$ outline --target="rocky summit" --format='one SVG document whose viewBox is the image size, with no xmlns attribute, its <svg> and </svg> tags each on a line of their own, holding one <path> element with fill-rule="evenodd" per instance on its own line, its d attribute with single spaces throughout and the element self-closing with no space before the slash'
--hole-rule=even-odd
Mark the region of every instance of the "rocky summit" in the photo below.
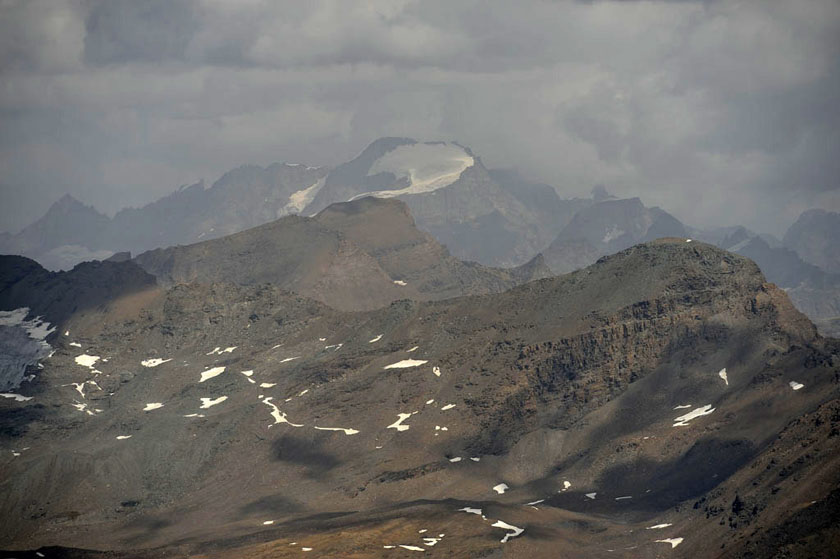
<svg viewBox="0 0 840 559">
<path fill-rule="evenodd" d="M 319 302 L 287 280 L 268 282 L 274 272 L 241 282 L 251 260 L 234 260 L 223 276 L 205 276 L 217 267 L 199 252 L 139 258 L 141 266 L 158 261 L 159 285 L 115 292 L 107 301 L 53 316 L 49 308 L 37 311 L 57 328 L 45 338 L 55 352 L 41 361 L 34 377 L 0 402 L 2 459 L 0 547 L 17 557 L 371 557 L 828 557 L 837 546 L 840 472 L 840 341 L 820 337 L 812 324 L 748 259 L 704 243 L 670 237 L 630 247 L 573 273 L 534 280 L 501 292 L 486 291 L 442 300 L 399 299 L 352 312 Z M 298 259 L 333 259 L 343 241 L 392 282 L 397 269 L 417 284 L 432 246 L 426 237 L 380 236 L 358 219 L 359 206 L 338 204 L 311 219 L 287 218 L 278 225 L 291 245 L 297 230 L 326 239 Z M 228 237 L 230 253 L 241 257 L 260 246 Z M 401 207 L 387 201 L 375 208 L 398 221 Z M 26 286 L 30 297 L 50 290 L 49 281 Z"/>
</svg>

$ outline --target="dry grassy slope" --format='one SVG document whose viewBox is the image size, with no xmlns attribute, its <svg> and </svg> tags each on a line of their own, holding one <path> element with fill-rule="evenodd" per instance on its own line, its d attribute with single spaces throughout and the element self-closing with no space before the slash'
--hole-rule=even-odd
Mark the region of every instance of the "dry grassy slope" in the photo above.
<svg viewBox="0 0 840 559">
<path fill-rule="evenodd" d="M 430 236 L 417 230 L 405 205 L 397 200 L 365 198 L 359 200 L 330 206 L 314 218 L 290 217 L 227 237 L 193 245 L 151 251 L 138 256 L 135 261 L 166 285 L 196 281 L 208 282 L 225 281 L 243 285 L 271 283 L 343 310 L 368 310 L 382 307 L 395 300 L 407 298 L 418 300 L 441 299 L 468 294 L 498 292 L 528 280 L 549 275 L 548 270 L 537 261 L 517 269 L 501 270 L 460 262 Z"/>
<path fill-rule="evenodd" d="M 68 406 L 77 395 L 67 384 L 91 377 L 72 360 L 80 351 L 61 341 L 56 355 L 46 363 L 32 402 L 0 405 L 17 411 L 17 437 L 4 436 L 3 448 L 32 447 L 5 465 L 0 516 L 7 520 L 0 541 L 6 549 L 50 545 L 125 550 L 125 556 L 300 556 L 300 545 L 312 546 L 319 557 L 380 557 L 386 544 L 422 544 L 418 530 L 448 534 L 427 554 L 443 556 L 528 556 L 647 557 L 714 556 L 723 544 L 738 544 L 756 528 L 746 523 L 722 530 L 692 504 L 704 499 L 724 504 L 755 462 L 763 459 L 795 421 L 837 397 L 838 345 L 817 336 L 812 325 L 745 259 L 707 245 L 672 239 L 636 246 L 577 273 L 530 283 L 504 293 L 425 303 L 401 301 L 374 312 L 344 313 L 271 287 L 179 285 L 149 301 L 133 318 L 89 315 L 70 323 L 71 335 L 87 352 L 109 358 L 86 400 L 103 412 L 89 417 Z M 523 535 L 501 545 L 502 530 L 457 508 L 480 507 L 488 518 L 526 528 Z M 716 411 L 675 428 L 675 417 L 709 403 Z M 269 396 L 297 427 L 276 424 L 260 395 Z M 417 368 L 384 370 L 386 365 L 409 358 L 428 361 Z M 197 418 L 199 398 L 229 397 Z M 774 528 L 790 516 L 776 504 L 766 524 Z M 227 372 L 199 384 L 201 370 L 224 365 Z M 386 428 L 402 413 L 413 413 L 404 432 Z M 792 483 L 786 494 L 814 500 L 809 488 Z M 140 360 L 155 356 L 174 360 L 154 368 L 139 367 Z M 653 540 L 669 537 L 686 538 L 677 549 Z M 352 428 L 359 434 L 314 430 L 314 426 Z M 216 347 L 238 346 L 230 354 L 206 355 Z M 837 474 L 823 467 L 825 483 L 837 485 Z M 503 496 L 490 489 L 502 481 L 511 487 Z M 161 410 L 141 411 L 147 402 L 164 402 Z M 832 456 L 830 451 L 814 459 L 815 469 Z M 794 393 L 787 384 L 794 379 L 806 387 Z M 669 522 L 667 529 L 648 531 L 645 526 Z M 386 556 L 411 556 L 411 551 L 397 549 Z M 716 373 L 727 367 L 728 386 Z M 545 499 L 535 510 L 522 504 Z M 254 370 L 251 384 L 241 370 Z"/>
</svg>

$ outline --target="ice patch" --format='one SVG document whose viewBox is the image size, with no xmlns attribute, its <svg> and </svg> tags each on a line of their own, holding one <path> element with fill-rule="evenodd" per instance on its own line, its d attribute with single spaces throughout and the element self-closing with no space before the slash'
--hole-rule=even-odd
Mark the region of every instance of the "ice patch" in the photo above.
<svg viewBox="0 0 840 559">
<path fill-rule="evenodd" d="M 300 213 L 314 198 L 318 192 L 325 183 L 326 177 L 323 177 L 307 188 L 299 190 L 291 194 L 289 198 L 289 202 L 284 206 L 284 213 L 293 214 Z M 282 217 L 280 214 L 278 217 Z"/>
<path fill-rule="evenodd" d="M 228 396 L 222 396 L 214 399 L 212 398 L 200 398 L 201 404 L 200 409 L 206 409 L 216 405 L 223 402 L 228 399 Z"/>
<path fill-rule="evenodd" d="M 278 407 L 272 402 L 273 397 L 267 397 L 262 400 L 262 402 L 272 408 L 271 414 L 275 421 L 274 425 L 284 423 L 288 424 L 293 427 L 303 427 L 303 424 L 295 424 L 288 421 L 286 414 L 280 411 Z"/>
<path fill-rule="evenodd" d="M 329 431 L 343 431 L 347 435 L 354 435 L 359 433 L 359 431 L 351 428 L 337 428 L 320 427 L 316 426 L 314 427 L 316 430 Z"/>
<path fill-rule="evenodd" d="M 156 367 L 164 363 L 171 361 L 173 359 L 166 359 L 155 358 L 151 359 L 148 359 L 140 362 L 143 367 Z"/>
<path fill-rule="evenodd" d="M 13 393 L 0 393 L 0 397 L 7 398 L 11 398 L 18 402 L 21 402 L 30 400 L 34 397 L 27 397 L 19 394 Z"/>
<path fill-rule="evenodd" d="M 409 186 L 400 189 L 371 192 L 364 194 L 380 197 L 392 197 L 408 194 L 415 194 L 429 192 L 445 187 L 457 181 L 463 171 L 474 165 L 474 158 L 459 146 L 452 144 L 432 144 L 419 143 L 400 146 L 377 159 L 368 171 L 368 177 L 381 173 L 391 173 L 398 179 L 408 179 Z"/>
<path fill-rule="evenodd" d="M 795 391 L 799 390 L 804 387 L 804 386 L 805 385 L 795 381 L 789 381 L 789 386 Z"/>
<path fill-rule="evenodd" d="M 142 411 L 150 411 L 161 408 L 165 405 L 162 403 L 147 403 L 145 407 Z"/>
<path fill-rule="evenodd" d="M 429 361 L 423 360 L 419 360 L 407 359 L 389 365 L 384 367 L 384 369 L 390 369 L 405 368 L 416 367 L 424 364 Z"/>
<path fill-rule="evenodd" d="M 383 334 L 379 334 L 379 335 L 369 341 L 368 343 L 374 343 L 380 340 L 383 336 Z"/>
<path fill-rule="evenodd" d="M 524 532 L 524 528 L 519 528 L 509 524 L 501 520 L 497 520 L 492 526 L 495 527 L 510 530 L 510 532 L 504 536 L 500 542 L 505 543 L 510 539 L 516 537 L 520 535 Z"/>
<path fill-rule="evenodd" d="M 201 376 L 199 382 L 204 382 L 221 374 L 225 371 L 226 367 L 222 366 L 220 367 L 216 367 L 205 371 L 201 373 Z"/>
<path fill-rule="evenodd" d="M 500 495 L 505 493 L 509 488 L 505 483 L 501 483 L 491 488 L 495 491 Z"/>
<path fill-rule="evenodd" d="M 726 368 L 724 368 L 719 371 L 718 376 L 725 381 L 726 386 L 728 386 L 728 381 L 727 372 Z"/>
<path fill-rule="evenodd" d="M 119 435 L 121 436 L 116 436 L 116 439 L 119 440 L 124 440 L 128 439 L 132 437 L 132 435 Z"/>
<path fill-rule="evenodd" d="M 697 408 L 686 414 L 682 416 L 675 418 L 673 427 L 682 426 L 687 426 L 689 421 L 698 417 L 711 414 L 716 409 L 711 407 L 711 403 L 702 407 Z"/>
<path fill-rule="evenodd" d="M 398 432 L 407 431 L 411 426 L 403 424 L 403 422 L 418 412 L 416 411 L 411 413 L 399 413 L 398 415 L 399 419 L 392 424 L 385 428 L 392 429 L 390 428 L 396 429 Z"/>
<path fill-rule="evenodd" d="M 670 523 L 661 523 L 663 524 L 659 524 L 651 526 L 646 528 L 648 530 L 661 529 L 672 526 L 672 524 Z"/>
<path fill-rule="evenodd" d="M 679 544 L 683 542 L 684 538 L 680 537 L 681 538 L 671 538 L 659 540 L 655 540 L 656 543 L 667 543 L 671 545 L 672 549 L 677 547 Z"/>
</svg>

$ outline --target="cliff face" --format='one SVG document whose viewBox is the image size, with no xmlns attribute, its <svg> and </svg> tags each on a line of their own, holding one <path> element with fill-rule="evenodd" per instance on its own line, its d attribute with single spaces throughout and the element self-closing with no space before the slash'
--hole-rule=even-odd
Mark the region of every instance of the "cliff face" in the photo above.
<svg viewBox="0 0 840 559">
<path fill-rule="evenodd" d="M 486 554 L 655 557 L 671 549 L 657 540 L 681 538 L 677 551 L 703 557 L 744 545 L 745 538 L 767 550 L 768 531 L 791 516 L 780 503 L 825 501 L 825 487 L 840 482 L 828 450 L 812 456 L 810 465 L 826 485 L 792 484 L 776 497 L 768 486 L 752 519 L 724 524 L 703 507 L 751 498 L 752 465 L 770 459 L 782 433 L 788 449 L 805 442 L 794 422 L 828 417 L 837 394 L 840 353 L 835 341 L 819 338 L 810 322 L 747 259 L 704 244 L 666 239 L 624 250 L 574 274 L 539 280 L 499 293 L 428 302 L 402 300 L 369 312 L 343 312 L 270 285 L 178 284 L 134 307 L 118 300 L 94 315 L 75 316 L 32 388 L 32 402 L 4 402 L 3 448 L 31 447 L 8 465 L 9 476 L 0 482 L 0 515 L 7 520 L 0 546 L 17 548 L 51 544 L 115 550 L 113 555 L 210 553 L 215 556 L 297 556 L 301 545 L 327 557 L 378 556 L 386 545 L 411 545 L 464 557 Z M 75 361 L 81 354 L 99 357 L 97 375 Z M 504 543 L 498 521 L 525 530 Z M 421 529 L 441 540 L 433 547 L 423 544 Z M 44 479 L 74 479 L 72 484 L 44 486 Z M 359 243 L 366 231 L 360 222 L 352 227 Z M 830 428 L 816 445 L 828 449 Z"/>
</svg>

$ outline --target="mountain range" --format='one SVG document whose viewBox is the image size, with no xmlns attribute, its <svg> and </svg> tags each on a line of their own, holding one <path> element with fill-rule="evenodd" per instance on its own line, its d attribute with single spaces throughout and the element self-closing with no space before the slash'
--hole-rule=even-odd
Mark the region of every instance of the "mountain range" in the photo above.
<svg viewBox="0 0 840 559">
<path fill-rule="evenodd" d="M 569 274 L 546 277 L 540 260 L 518 275 L 458 261 L 430 236 L 417 230 L 406 203 L 366 198 L 328 206 L 312 218 L 292 216 L 224 238 L 52 272 L 23 257 L 2 257 L 1 308 L 30 307 L 0 326 L 0 335 L 12 334 L 21 319 L 46 321 L 51 352 L 26 369 L 33 374 L 0 401 L 0 442 L 3 458 L 0 547 L 17 556 L 78 557 L 380 557 L 445 556 L 702 557 L 829 556 L 840 534 L 837 528 L 840 342 L 825 337 L 749 259 L 704 242 L 673 237 L 636 244 Z"/>
<path fill-rule="evenodd" d="M 616 199 L 599 186 L 590 198 L 561 198 L 556 187 L 527 181 L 514 171 L 487 169 L 470 149 L 454 142 L 421 142 L 406 138 L 382 138 L 373 142 L 357 157 L 332 169 L 280 162 L 264 168 L 252 165 L 231 170 L 209 188 L 197 182 L 142 208 L 121 210 L 111 219 L 67 195 L 54 204 L 43 217 L 16 234 L 0 235 L 0 253 L 26 255 L 50 269 L 68 269 L 80 261 L 104 259 L 115 253 L 144 254 L 142 260 L 163 281 L 189 279 L 191 273 L 184 266 L 202 250 L 217 250 L 216 244 L 182 248 L 262 226 L 281 228 L 289 235 L 287 250 L 295 243 L 290 238 L 324 226 L 303 222 L 269 225 L 287 215 L 314 216 L 331 204 L 370 197 L 399 199 L 407 206 L 417 227 L 443 247 L 428 250 L 426 259 L 444 250 L 440 267 L 453 267 L 452 261 L 473 262 L 470 274 L 485 274 L 484 268 L 524 268 L 509 272 L 493 271 L 501 279 L 491 288 L 487 278 L 465 280 L 484 287 L 451 289 L 464 273 L 450 270 L 449 287 L 433 287 L 424 295 L 412 292 L 410 296 L 425 299 L 496 290 L 512 285 L 511 278 L 527 274 L 566 273 L 592 264 L 600 258 L 639 243 L 670 236 L 695 238 L 743 254 L 757 262 L 769 280 L 786 289 L 797 307 L 815 321 L 823 334 L 840 335 L 840 264 L 834 240 L 840 232 L 840 214 L 819 210 L 805 211 L 781 240 L 737 226 L 707 230 L 686 225 L 663 209 L 646 207 L 639 198 Z M 216 277 L 247 283 L 257 281 L 266 262 L 246 270 L 219 271 Z M 369 306 L 398 296 L 393 285 L 368 291 Z M 257 231 L 223 242 L 228 248 L 252 242 Z M 346 239 L 332 248 L 331 262 L 354 243 Z M 308 272 L 322 274 L 325 268 L 316 266 Z M 384 268 L 380 284 L 392 275 Z M 311 283 L 302 276 L 288 280 Z M 173 278 L 163 269 L 173 265 Z M 329 301 L 347 300 L 339 295 Z M 542 253 L 542 263 L 533 260 Z"/>
</svg>

